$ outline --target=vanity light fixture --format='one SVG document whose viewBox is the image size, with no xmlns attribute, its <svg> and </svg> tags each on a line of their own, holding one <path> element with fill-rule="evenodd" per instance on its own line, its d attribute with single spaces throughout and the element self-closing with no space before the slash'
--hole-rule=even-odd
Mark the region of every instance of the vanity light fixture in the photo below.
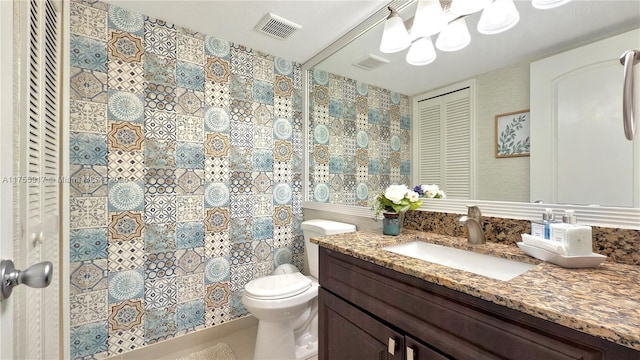
<svg viewBox="0 0 640 360">
<path fill-rule="evenodd" d="M 439 0 L 423 1 L 418 2 L 410 36 L 414 39 L 430 36 L 439 33 L 446 27 L 448 22 Z"/>
<path fill-rule="evenodd" d="M 558 7 L 567 3 L 572 0 L 532 0 L 532 4 L 534 8 L 539 9 L 549 9 L 553 8 Z"/>
<path fill-rule="evenodd" d="M 414 41 L 411 46 L 406 56 L 406 60 L 408 64 L 419 66 L 428 64 L 436 60 L 436 54 L 433 43 L 430 36 L 422 37 Z"/>
<path fill-rule="evenodd" d="M 447 26 L 447 20 L 439 0 L 433 0 L 423 1 L 418 1 L 416 12 L 410 34 L 413 40 L 405 59 L 409 64 L 419 66 L 426 65 L 434 61 L 437 55 L 430 36 L 436 34 L 444 30 Z"/>
<path fill-rule="evenodd" d="M 470 34 L 464 17 L 461 17 L 449 23 L 445 29 L 439 34 L 436 42 L 436 46 L 440 51 L 450 52 L 459 50 L 467 46 L 471 40 Z"/>
<path fill-rule="evenodd" d="M 431 36 L 438 35 L 435 45 L 439 50 L 448 52 L 460 50 L 470 44 L 470 35 L 464 18 L 476 12 L 483 11 L 477 26 L 477 31 L 482 34 L 496 34 L 509 30 L 517 24 L 520 18 L 519 13 L 513 0 L 452 0 L 449 7 L 443 10 L 440 0 L 418 0 L 416 13 L 409 33 L 398 13 L 388 6 L 390 13 L 385 22 L 380 48 L 380 52 L 387 53 L 398 52 L 410 47 L 405 59 L 411 65 L 425 65 L 435 61 L 436 55 Z M 539 9 L 550 9 L 567 3 L 572 0 L 532 0 L 532 5 Z"/>
<path fill-rule="evenodd" d="M 519 14 L 514 4 L 513 0 L 496 0 L 488 5 L 483 11 L 477 27 L 478 32 L 482 34 L 495 34 L 503 32 L 510 29 L 516 25 L 520 19 Z"/>
<path fill-rule="evenodd" d="M 397 12 L 390 7 L 388 7 L 390 13 L 385 21 L 382 39 L 380 45 L 380 51 L 383 53 L 392 53 L 404 50 L 412 44 L 407 30 L 402 19 Z"/>
<path fill-rule="evenodd" d="M 451 4 L 451 10 L 455 15 L 461 16 L 471 14 L 482 10 L 493 1 L 491 0 L 453 0 Z"/>
</svg>

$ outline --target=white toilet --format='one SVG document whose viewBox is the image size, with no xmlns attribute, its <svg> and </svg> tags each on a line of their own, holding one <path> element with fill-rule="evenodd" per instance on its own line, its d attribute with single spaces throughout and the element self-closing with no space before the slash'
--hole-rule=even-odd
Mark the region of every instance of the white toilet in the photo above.
<svg viewBox="0 0 640 360">
<path fill-rule="evenodd" d="M 259 320 L 258 330 L 254 355 L 254 359 L 302 360 L 316 355 L 318 350 L 317 296 L 318 292 L 318 246 L 309 241 L 310 237 L 314 237 L 351 232 L 356 230 L 354 225 L 331 221 L 318 219 L 305 221 L 301 224 L 305 241 L 305 249 L 310 275 L 305 277 L 294 265 L 286 264 L 278 266 L 272 274 L 252 280 L 245 285 L 242 301 L 246 309 Z"/>
</svg>

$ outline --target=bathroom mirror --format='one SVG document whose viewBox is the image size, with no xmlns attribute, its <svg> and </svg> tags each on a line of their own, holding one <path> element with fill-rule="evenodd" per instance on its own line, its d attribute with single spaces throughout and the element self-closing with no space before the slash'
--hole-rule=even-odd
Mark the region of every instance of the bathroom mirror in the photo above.
<svg viewBox="0 0 640 360">
<path fill-rule="evenodd" d="M 382 54 L 378 49 L 383 27 L 383 21 L 364 23 L 350 34 L 356 36 L 338 49 L 329 49 L 306 63 L 307 67 L 314 66 L 327 72 L 410 96 L 418 95 L 491 72 L 522 64 L 527 67 L 529 63 L 552 55 L 637 28 L 640 23 L 640 1 L 592 1 L 576 0 L 557 8 L 546 10 L 533 9 L 530 1 L 515 0 L 520 16 L 520 21 L 515 27 L 503 33 L 492 35 L 478 34 L 476 27 L 481 13 L 471 14 L 466 19 L 472 42 L 464 49 L 453 52 L 444 52 L 437 50 L 437 58 L 433 63 L 423 66 L 412 66 L 405 62 L 406 50 L 391 54 Z M 387 64 L 373 70 L 365 70 L 353 65 L 365 58 L 369 53 L 390 60 Z M 411 1 L 393 1 L 391 5 L 397 7 L 402 18 L 408 23 L 415 13 L 416 3 Z M 514 201 L 509 199 L 479 197 L 473 200 Z M 384 9 L 377 14 L 382 19 L 389 13 Z M 622 66 L 619 71 L 622 77 Z M 619 130 L 622 134 L 622 123 Z"/>
</svg>

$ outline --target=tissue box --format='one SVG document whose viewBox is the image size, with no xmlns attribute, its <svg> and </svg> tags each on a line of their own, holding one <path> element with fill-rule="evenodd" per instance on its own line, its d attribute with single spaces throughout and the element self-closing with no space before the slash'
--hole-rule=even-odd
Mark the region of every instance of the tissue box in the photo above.
<svg viewBox="0 0 640 360">
<path fill-rule="evenodd" d="M 560 223 L 561 224 L 551 224 L 551 239 L 557 241 L 562 242 L 565 246 L 568 256 L 579 256 L 592 254 L 592 228 L 589 226 Z"/>
</svg>

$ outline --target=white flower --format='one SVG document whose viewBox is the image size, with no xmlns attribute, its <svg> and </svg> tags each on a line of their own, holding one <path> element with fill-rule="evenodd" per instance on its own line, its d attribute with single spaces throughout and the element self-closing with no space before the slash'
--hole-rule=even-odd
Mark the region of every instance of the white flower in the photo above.
<svg viewBox="0 0 640 360">
<path fill-rule="evenodd" d="M 431 189 L 428 190 L 424 193 L 427 198 L 433 198 L 437 195 L 437 191 L 435 191 Z"/>
<path fill-rule="evenodd" d="M 437 195 L 439 195 L 440 198 L 446 198 L 446 195 L 444 191 L 440 190 L 438 190 Z"/>
<path fill-rule="evenodd" d="M 400 203 L 407 193 L 408 189 L 406 185 L 390 185 L 386 190 L 384 196 L 391 201 L 396 204 L 400 204 Z"/>
<path fill-rule="evenodd" d="M 410 190 L 406 185 L 389 185 L 385 190 L 376 197 L 375 202 L 372 207 L 375 211 L 376 218 L 380 212 L 385 211 L 395 213 L 400 213 L 405 211 L 417 209 L 422 203 L 420 196 L 421 191 Z"/>
<path fill-rule="evenodd" d="M 445 192 L 440 189 L 438 185 L 434 184 L 430 184 L 432 185 L 420 185 L 424 197 L 429 198 L 442 198 L 446 197 Z"/>
<path fill-rule="evenodd" d="M 421 186 L 423 193 L 431 192 L 435 192 L 434 193 L 440 190 L 438 186 L 439 185 L 433 184 L 431 185 L 421 185 Z M 428 196 L 431 197 L 433 196 Z"/>
</svg>

